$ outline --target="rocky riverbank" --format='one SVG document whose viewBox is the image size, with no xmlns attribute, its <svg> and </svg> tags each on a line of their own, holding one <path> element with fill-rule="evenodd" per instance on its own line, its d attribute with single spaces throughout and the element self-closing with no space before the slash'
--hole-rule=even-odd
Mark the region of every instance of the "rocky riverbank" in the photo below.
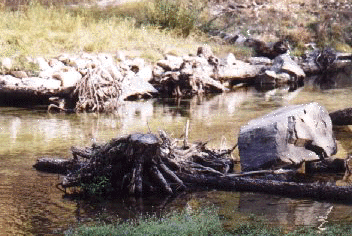
<svg viewBox="0 0 352 236">
<path fill-rule="evenodd" d="M 269 84 L 275 86 L 283 84 L 302 84 L 306 74 L 320 73 L 338 69 L 351 64 L 351 55 L 339 53 L 331 50 L 315 51 L 303 58 L 293 57 L 286 52 L 277 56 L 273 59 L 266 57 L 252 57 L 245 60 L 239 60 L 231 53 L 223 58 L 216 57 L 209 46 L 199 47 L 195 55 L 175 56 L 166 54 L 165 59 L 159 61 L 155 64 L 150 64 L 141 58 L 127 58 L 121 51 L 114 54 L 94 54 L 82 53 L 77 55 L 63 54 L 55 58 L 45 59 L 41 57 L 26 59 L 37 71 L 18 70 L 13 64 L 13 60 L 6 58 L 1 58 L 0 93 L 3 103 L 21 106 L 23 102 L 34 102 L 48 105 L 48 110 L 73 111 L 110 111 L 115 109 L 122 101 L 159 96 L 170 97 L 189 97 L 193 95 L 231 91 L 232 87 L 240 84 Z"/>
</svg>

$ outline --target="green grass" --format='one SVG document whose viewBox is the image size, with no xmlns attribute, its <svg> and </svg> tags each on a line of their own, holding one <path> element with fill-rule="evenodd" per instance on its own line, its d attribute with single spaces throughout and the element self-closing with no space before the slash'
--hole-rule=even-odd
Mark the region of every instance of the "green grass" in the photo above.
<svg viewBox="0 0 352 236">
<path fill-rule="evenodd" d="M 204 208 L 190 213 L 186 211 L 169 213 L 159 218 L 154 216 L 142 217 L 137 220 L 133 220 L 121 223 L 111 224 L 103 224 L 90 226 L 84 225 L 72 230 L 66 232 L 66 236 L 87 235 L 103 236 L 108 235 L 124 235 L 128 236 L 141 235 L 156 235 L 161 236 L 178 235 L 182 236 L 185 235 L 224 235 L 269 236 L 279 236 L 283 235 L 294 236 L 312 236 L 319 235 L 323 236 L 336 235 L 352 235 L 352 226 L 349 224 L 335 224 L 325 225 L 325 230 L 321 230 L 316 227 L 311 227 L 303 226 L 297 227 L 293 230 L 288 230 L 283 227 L 271 225 L 267 220 L 261 217 L 249 217 L 248 222 L 234 224 L 232 229 L 224 228 L 217 211 L 213 208 Z"/>
<path fill-rule="evenodd" d="M 224 235 L 225 233 L 218 216 L 213 209 L 203 209 L 203 210 L 195 212 L 191 214 L 186 212 L 176 213 L 170 213 L 160 218 L 153 216 L 140 219 L 136 221 L 130 221 L 122 223 L 123 224 L 92 226 L 82 226 L 73 232 L 67 232 L 67 235 L 93 235 L 97 236 L 110 235 L 149 235 L 168 236 L 173 235 L 177 236 L 200 235 Z"/>
</svg>

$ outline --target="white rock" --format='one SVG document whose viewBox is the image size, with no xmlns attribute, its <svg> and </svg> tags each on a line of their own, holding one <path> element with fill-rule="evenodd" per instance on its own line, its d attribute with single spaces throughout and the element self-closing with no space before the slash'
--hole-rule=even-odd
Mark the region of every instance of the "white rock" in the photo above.
<svg viewBox="0 0 352 236">
<path fill-rule="evenodd" d="M 144 80 L 145 81 L 150 81 L 152 79 L 153 73 L 151 66 L 146 66 L 140 70 L 139 71 L 136 75 L 138 77 Z"/>
<path fill-rule="evenodd" d="M 13 66 L 13 62 L 11 58 L 5 57 L 6 58 L 2 58 L 0 62 L 1 62 L 1 65 L 0 65 L 3 69 L 7 70 L 11 70 Z"/>
<path fill-rule="evenodd" d="M 219 79 L 225 80 L 230 79 L 237 79 L 250 78 L 254 78 L 259 72 L 261 67 L 249 64 L 239 60 L 235 60 L 237 61 L 232 65 L 220 66 L 218 76 L 219 74 Z"/>
<path fill-rule="evenodd" d="M 256 79 L 256 83 L 271 84 L 285 84 L 291 81 L 295 81 L 294 80 L 289 74 L 285 73 L 276 73 L 275 71 L 271 70 L 266 70 L 263 75 L 257 77 Z"/>
<path fill-rule="evenodd" d="M 35 60 L 38 65 L 40 70 L 43 71 L 50 70 L 51 68 L 46 60 L 42 57 L 37 57 Z"/>
<path fill-rule="evenodd" d="M 213 53 L 211 47 L 208 45 L 203 45 L 205 46 L 198 47 L 197 52 L 197 56 L 199 57 L 203 57 L 207 59 L 208 58 L 211 56 L 213 56 Z"/>
<path fill-rule="evenodd" d="M 1 76 L 0 74 L 0 85 L 5 86 L 18 86 L 22 84 L 22 82 L 20 78 L 17 78 L 11 75 L 5 75 Z"/>
<path fill-rule="evenodd" d="M 28 76 L 26 72 L 24 71 L 11 71 L 11 75 L 12 75 L 17 78 L 27 78 Z"/>
<path fill-rule="evenodd" d="M 102 66 L 109 65 L 113 65 L 117 64 L 115 63 L 113 58 L 112 55 L 103 53 L 101 53 L 97 55 L 98 62 L 99 60 Z"/>
<path fill-rule="evenodd" d="M 284 55 L 277 56 L 274 60 L 272 70 L 276 71 L 277 72 L 285 72 L 298 79 L 306 78 L 304 77 L 306 76 L 303 70 L 295 61 L 291 59 L 289 55 L 283 54 Z"/>
<path fill-rule="evenodd" d="M 132 74 L 131 73 L 129 77 L 125 77 L 121 86 L 122 93 L 120 97 L 121 100 L 125 100 L 132 96 L 137 96 L 141 95 L 158 93 L 158 92 L 151 84 Z M 135 85 L 138 84 L 138 86 Z"/>
<path fill-rule="evenodd" d="M 53 74 L 53 78 L 54 78 L 61 81 L 61 86 L 65 88 L 72 87 L 76 86 L 77 82 L 82 78 L 82 75 L 77 71 L 73 69 L 71 69 L 67 71 L 62 71 L 56 72 Z"/>
<path fill-rule="evenodd" d="M 166 55 L 165 58 L 166 59 L 160 60 L 157 62 L 157 65 L 161 67 L 166 71 L 172 71 L 180 69 L 180 67 L 183 62 L 184 61 L 182 57 L 178 57 L 170 55 Z"/>
<path fill-rule="evenodd" d="M 117 51 L 116 55 L 116 59 L 120 61 L 126 61 L 126 57 L 124 52 L 120 51 Z"/>
<path fill-rule="evenodd" d="M 229 53 L 224 60 L 224 65 L 232 65 L 236 64 L 237 60 L 234 55 L 233 53 Z"/>
<path fill-rule="evenodd" d="M 118 81 L 122 81 L 123 77 L 123 76 L 119 69 L 118 68 L 118 67 L 111 65 L 109 65 L 105 67 L 106 71 L 110 74 L 113 79 Z"/>
<path fill-rule="evenodd" d="M 61 54 L 58 58 L 58 60 L 64 63 L 65 64 L 67 64 L 69 61 L 70 56 L 67 54 Z"/>
<path fill-rule="evenodd" d="M 129 66 L 132 71 L 136 73 L 143 68 L 144 68 L 145 64 L 145 63 L 144 59 L 140 58 L 135 58 L 132 60 L 127 61 Z"/>
<path fill-rule="evenodd" d="M 38 76 L 41 78 L 52 78 L 53 75 L 55 71 L 53 68 L 48 69 L 43 71 L 40 71 Z"/>
<path fill-rule="evenodd" d="M 48 63 L 49 65 L 52 69 L 57 71 L 58 70 L 63 69 L 61 68 L 65 67 L 64 63 L 63 63 L 57 59 L 50 59 Z"/>
<path fill-rule="evenodd" d="M 248 60 L 249 63 L 253 65 L 271 65 L 273 64 L 272 60 L 266 57 L 250 57 Z"/>
</svg>

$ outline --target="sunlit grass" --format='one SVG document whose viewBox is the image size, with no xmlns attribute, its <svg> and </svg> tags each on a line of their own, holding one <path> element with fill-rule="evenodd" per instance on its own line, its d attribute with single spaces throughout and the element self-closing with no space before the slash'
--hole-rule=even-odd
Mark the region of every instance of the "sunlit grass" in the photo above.
<svg viewBox="0 0 352 236">
<path fill-rule="evenodd" d="M 66 235 L 93 235 L 97 236 L 108 235 L 151 235 L 166 236 L 173 235 L 177 236 L 200 235 L 226 235 L 215 209 L 204 209 L 190 213 L 186 211 L 179 213 L 170 213 L 160 218 L 153 216 L 141 218 L 136 221 L 128 221 L 121 224 L 114 224 L 95 226 L 83 226 L 72 232 L 66 232 Z"/>
<path fill-rule="evenodd" d="M 145 25 L 137 26 L 135 19 L 112 16 L 107 18 L 99 19 L 84 11 L 92 11 L 82 9 L 80 13 L 70 11 L 62 7 L 46 7 L 39 5 L 28 6 L 26 11 L 2 11 L 0 15 L 0 29 L 2 33 L 0 39 L 0 57 L 31 56 L 44 55 L 50 57 L 65 52 L 73 53 L 82 52 L 115 52 L 118 50 L 136 50 L 141 52 L 141 55 L 152 61 L 159 59 L 170 50 L 176 49 L 179 54 L 195 53 L 198 46 L 206 43 L 207 39 L 202 33 L 193 31 L 186 37 L 179 36 L 175 31 L 166 29 L 162 31 L 159 26 Z"/>
<path fill-rule="evenodd" d="M 247 235 L 256 236 L 260 235 L 271 236 L 280 236 L 284 235 L 295 236 L 308 236 L 319 235 L 323 236 L 334 235 L 352 235 L 352 227 L 347 224 L 326 224 L 314 227 L 310 226 L 297 226 L 293 229 L 289 229 L 282 226 L 278 226 L 271 223 L 266 219 L 261 216 L 251 216 L 244 222 L 237 222 L 231 227 L 225 228 L 216 209 L 212 208 L 201 208 L 196 210 L 168 213 L 161 217 L 152 216 L 142 217 L 136 220 L 131 220 L 119 223 L 106 224 L 102 223 L 95 225 L 83 225 L 75 229 L 68 230 L 64 233 L 68 236 L 83 235 L 93 235 L 97 236 L 108 235 L 126 235 L 130 236 L 139 235 L 156 235 L 164 236 L 175 235 L 179 236 L 186 235 L 194 235 L 198 236 L 209 235 Z"/>
</svg>

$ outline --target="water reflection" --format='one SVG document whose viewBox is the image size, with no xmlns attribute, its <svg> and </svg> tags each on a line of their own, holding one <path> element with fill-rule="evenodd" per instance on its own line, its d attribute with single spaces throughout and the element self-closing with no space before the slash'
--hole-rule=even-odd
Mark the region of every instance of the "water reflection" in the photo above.
<svg viewBox="0 0 352 236">
<path fill-rule="evenodd" d="M 45 111 L 19 108 L 0 108 L 0 179 L 0 235 L 15 234 L 22 235 L 54 234 L 75 225 L 79 222 L 100 217 L 106 212 L 105 218 L 113 215 L 122 218 L 127 218 L 142 212 L 154 212 L 158 209 L 194 208 L 206 202 L 219 206 L 221 214 L 230 225 L 249 214 L 263 214 L 272 216 L 272 220 L 284 225 L 319 225 L 318 217 L 323 216 L 333 206 L 327 220 L 346 219 L 352 221 L 348 216 L 352 211 L 350 206 L 277 197 L 268 195 L 243 193 L 210 192 L 196 193 L 173 199 L 166 199 L 164 203 L 157 199 L 144 199 L 143 201 L 130 199 L 111 201 L 104 203 L 93 203 L 62 198 L 62 193 L 54 187 L 58 180 L 56 175 L 44 174 L 33 170 L 32 166 L 39 155 L 51 155 L 70 156 L 69 148 L 73 145 L 90 145 L 94 139 L 100 142 L 132 132 L 155 132 L 162 128 L 175 137 L 181 136 L 186 120 L 190 119 L 190 141 L 203 140 L 210 140 L 209 145 L 217 148 L 221 145 L 231 147 L 236 143 L 240 127 L 249 121 L 282 106 L 305 103 L 316 101 L 326 107 L 329 111 L 350 106 L 352 98 L 351 87 L 323 90 L 308 79 L 306 86 L 295 90 L 289 87 L 284 87 L 258 91 L 255 87 L 246 87 L 239 89 L 235 92 L 210 96 L 196 97 L 187 100 L 157 99 L 135 102 L 127 102 L 118 109 L 115 114 L 47 114 Z M 340 149 L 338 154 L 352 152 L 350 129 L 335 129 Z"/>
<path fill-rule="evenodd" d="M 260 215 L 265 217 L 269 222 L 276 223 L 287 226 L 295 226 L 299 225 L 310 226 L 320 226 L 322 222 L 321 223 L 321 219 L 326 218 L 329 214 L 333 205 L 332 203 L 315 201 L 311 200 L 303 200 L 279 197 L 275 197 L 268 195 L 259 194 L 251 193 L 241 193 L 240 201 L 239 206 L 239 211 L 243 213 Z"/>
<path fill-rule="evenodd" d="M 327 73 L 320 75 L 311 76 L 310 78 L 305 81 L 305 85 L 312 86 L 317 89 L 325 90 L 330 89 L 337 89 L 349 87 L 352 87 L 352 77 L 351 79 L 352 65 L 351 67 L 347 67 L 343 70 L 338 73 Z"/>
</svg>

